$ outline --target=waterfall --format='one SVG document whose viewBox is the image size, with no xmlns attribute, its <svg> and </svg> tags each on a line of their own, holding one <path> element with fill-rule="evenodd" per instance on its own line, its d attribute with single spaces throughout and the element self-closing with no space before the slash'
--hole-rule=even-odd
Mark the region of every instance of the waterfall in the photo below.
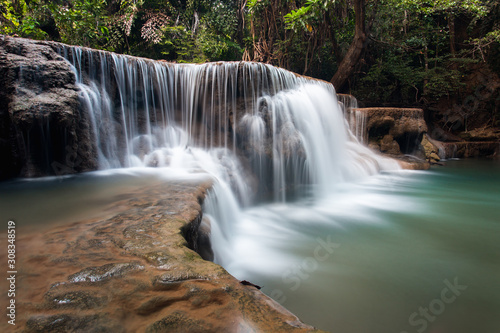
<svg viewBox="0 0 500 333">
<path fill-rule="evenodd" d="M 205 215 L 210 222 L 216 263 L 230 262 L 231 229 L 246 207 L 265 202 L 287 202 L 307 197 L 314 199 L 321 198 L 335 190 L 337 184 L 397 167 L 396 163 L 375 154 L 361 144 L 361 129 L 353 134 L 342 112 L 341 105 L 348 105 L 345 98 L 339 103 L 333 86 L 326 82 L 304 78 L 282 69 L 259 63 L 238 62 L 195 64 L 174 64 L 73 47 L 65 47 L 58 51 L 73 66 L 83 107 L 89 112 L 100 169 L 135 167 L 179 168 L 192 172 L 205 171 L 214 178 L 214 186 L 204 203 Z"/>
<path fill-rule="evenodd" d="M 358 108 L 358 101 L 354 96 L 345 94 L 338 94 L 339 104 L 342 111 L 348 122 L 349 128 L 358 141 L 363 144 L 367 143 L 367 138 L 368 134 L 366 129 L 367 121 L 367 114 Z"/>
</svg>

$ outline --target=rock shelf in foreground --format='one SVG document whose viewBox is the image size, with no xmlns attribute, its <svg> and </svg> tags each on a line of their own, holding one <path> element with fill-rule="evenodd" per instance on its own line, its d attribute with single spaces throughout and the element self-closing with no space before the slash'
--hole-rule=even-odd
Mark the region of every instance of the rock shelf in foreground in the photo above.
<svg viewBox="0 0 500 333">
<path fill-rule="evenodd" d="M 16 331 L 29 332 L 63 332 L 70 331 L 93 332 L 318 332 L 313 327 L 303 324 L 299 319 L 254 287 L 243 285 L 218 265 L 204 260 L 194 251 L 189 248 L 183 233 L 195 231 L 201 219 L 201 203 L 212 182 L 197 183 L 184 181 L 169 182 L 148 187 L 136 192 L 123 195 L 115 205 L 121 208 L 110 218 L 89 220 L 51 228 L 43 232 L 31 232 L 20 229 L 16 240 L 18 259 L 16 310 Z M 3 319 L 0 324 L 0 332 L 14 328 Z M 2 304 L 6 304 L 6 292 L 2 297 Z M 4 250 L 1 260 L 6 263 Z M 192 242 L 197 235 L 189 235 Z M 2 244 L 8 238 L 3 235 Z"/>
</svg>

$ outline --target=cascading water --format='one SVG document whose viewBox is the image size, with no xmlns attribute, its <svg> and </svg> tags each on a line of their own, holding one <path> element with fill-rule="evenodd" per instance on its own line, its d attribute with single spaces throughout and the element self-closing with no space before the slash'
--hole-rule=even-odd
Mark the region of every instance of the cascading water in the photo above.
<svg viewBox="0 0 500 333">
<path fill-rule="evenodd" d="M 339 94 L 338 96 L 340 108 L 348 121 L 349 128 L 358 141 L 363 144 L 367 142 L 367 132 L 366 128 L 367 116 L 364 112 L 358 109 L 358 101 L 354 96 L 350 95 L 343 94 Z"/>
<path fill-rule="evenodd" d="M 73 65 L 81 92 L 81 102 L 90 115 L 99 167 L 103 169 L 144 166 L 179 168 L 190 171 L 203 170 L 214 177 L 214 186 L 204 205 L 205 215 L 211 224 L 211 235 L 215 261 L 228 268 L 234 260 L 232 256 L 232 231 L 238 223 L 244 223 L 249 217 L 244 209 L 256 203 L 285 202 L 304 199 L 319 200 L 335 192 L 338 184 L 385 170 L 398 168 L 396 163 L 376 155 L 360 144 L 348 127 L 339 105 L 333 86 L 324 82 L 304 78 L 287 71 L 258 63 L 213 63 L 198 65 L 183 65 L 164 63 L 67 46 L 59 52 Z"/>
</svg>

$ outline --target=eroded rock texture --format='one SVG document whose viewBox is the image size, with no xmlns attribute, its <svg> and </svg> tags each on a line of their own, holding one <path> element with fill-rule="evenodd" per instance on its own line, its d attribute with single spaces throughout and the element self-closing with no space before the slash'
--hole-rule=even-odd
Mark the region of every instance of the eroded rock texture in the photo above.
<svg viewBox="0 0 500 333">
<path fill-rule="evenodd" d="M 421 143 L 423 136 L 427 131 L 427 126 L 424 119 L 423 110 L 419 109 L 405 108 L 372 108 L 356 109 L 365 113 L 367 118 L 367 127 L 369 142 L 372 147 L 376 147 L 383 153 L 398 155 L 399 154 L 411 154 L 421 150 Z"/>
<path fill-rule="evenodd" d="M 32 41 L 23 39 L 0 36 L 0 157 L 0 179 L 12 177 L 27 177 L 54 174 L 66 174 L 96 169 L 95 151 L 91 141 L 91 131 L 85 115 L 80 111 L 75 76 L 67 62 L 55 52 L 50 43 Z"/>
<path fill-rule="evenodd" d="M 366 137 L 370 148 L 397 159 L 402 167 L 406 169 L 428 169 L 430 165 L 427 161 L 431 161 L 430 150 L 424 147 L 423 143 L 424 136 L 427 131 L 427 127 L 422 109 L 410 108 L 369 107 L 371 108 L 353 108 L 351 112 L 358 112 L 363 114 L 363 120 L 365 124 Z"/>
<path fill-rule="evenodd" d="M 221 267 L 203 259 L 189 247 L 184 235 L 196 229 L 192 224 L 198 224 L 201 218 L 201 203 L 211 183 L 208 179 L 205 183 L 173 182 L 152 186 L 136 192 L 123 194 L 115 204 L 116 212 L 107 218 L 90 220 L 56 227 L 44 232 L 31 233 L 27 230 L 18 230 L 17 246 L 18 262 L 16 309 L 16 330 L 26 332 L 315 332 L 314 328 L 304 324 L 296 317 L 254 287 L 242 285 Z M 0 324 L 0 331 L 5 332 L 11 328 L 4 319 Z M 197 240 L 197 234 L 190 234 L 191 248 Z M 5 249 L 7 236 L 2 234 L 0 245 Z M 6 262 L 6 251 L 1 251 L 0 260 Z M 1 300 L 4 305 L 7 300 L 7 293 L 2 293 Z"/>
</svg>

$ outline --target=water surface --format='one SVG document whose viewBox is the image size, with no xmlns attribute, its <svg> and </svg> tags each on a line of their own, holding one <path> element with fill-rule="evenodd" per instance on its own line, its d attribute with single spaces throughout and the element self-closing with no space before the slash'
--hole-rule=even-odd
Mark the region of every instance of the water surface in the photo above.
<svg viewBox="0 0 500 333">
<path fill-rule="evenodd" d="M 499 333 L 500 327 L 500 163 L 496 161 L 449 161 L 446 167 L 436 167 L 429 171 L 404 171 L 373 176 L 356 183 L 345 183 L 336 187 L 335 194 L 314 202 L 310 200 L 291 204 L 262 205 L 245 210 L 232 227 L 226 251 L 231 254 L 226 267 L 235 276 L 263 286 L 263 291 L 274 298 L 306 322 L 328 331 L 346 333 L 373 332 Z M 0 210 L 3 219 L 15 219 L 18 226 L 36 230 L 87 218 L 104 216 L 117 208 L 114 203 L 125 195 L 132 195 L 135 189 L 169 179 L 179 179 L 194 176 L 177 174 L 173 170 L 143 169 L 110 170 L 73 176 L 13 181 L 0 183 Z"/>
<path fill-rule="evenodd" d="M 139 168 L 115 169 L 105 170 L 72 175 L 37 178 L 23 178 L 0 182 L 0 216 L 4 221 L 15 220 L 17 228 L 27 229 L 25 231 L 42 230 L 56 226 L 84 220 L 111 216 L 121 209 L 119 202 L 128 197 L 133 197 L 136 190 L 156 184 L 180 180 L 185 181 L 189 179 L 198 180 L 206 179 L 207 175 L 190 173 L 184 170 L 168 168 L 153 168 L 137 167 Z"/>
<path fill-rule="evenodd" d="M 304 321 L 331 332 L 354 333 L 364 332 L 385 333 L 389 332 L 500 333 L 500 163 L 496 161 L 449 161 L 446 167 L 436 167 L 429 171 L 405 171 L 376 176 L 362 182 L 340 185 L 335 194 L 319 202 L 308 202 L 255 207 L 245 212 L 244 219 L 237 224 L 231 244 L 232 260 L 226 268 L 237 277 L 264 286 L 263 290 L 300 317 Z"/>
</svg>

